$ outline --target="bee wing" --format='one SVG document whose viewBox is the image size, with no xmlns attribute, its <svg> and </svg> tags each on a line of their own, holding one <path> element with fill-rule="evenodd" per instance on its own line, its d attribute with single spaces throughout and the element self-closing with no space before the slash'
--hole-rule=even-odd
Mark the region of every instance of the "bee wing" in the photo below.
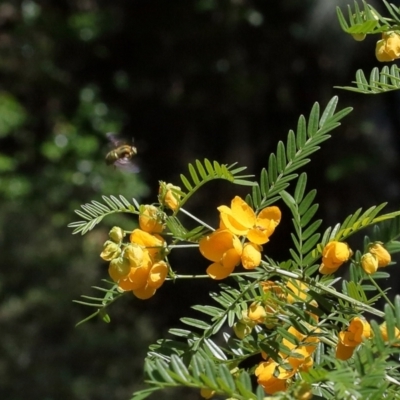
<svg viewBox="0 0 400 400">
<path fill-rule="evenodd" d="M 118 168 L 126 172 L 136 173 L 139 172 L 139 169 L 137 165 L 130 160 L 132 159 L 124 158 L 120 158 L 114 162 L 114 165 Z"/>
<path fill-rule="evenodd" d="M 116 147 L 120 146 L 124 144 L 124 141 L 123 141 L 119 139 L 117 134 L 113 132 L 108 132 L 106 135 L 107 139 L 109 140 L 111 148 L 112 147 Z"/>
</svg>

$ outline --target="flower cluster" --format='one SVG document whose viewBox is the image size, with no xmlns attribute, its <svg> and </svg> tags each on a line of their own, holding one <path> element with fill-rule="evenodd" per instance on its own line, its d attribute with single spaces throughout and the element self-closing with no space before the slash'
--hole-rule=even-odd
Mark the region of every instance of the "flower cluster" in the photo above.
<svg viewBox="0 0 400 400">
<path fill-rule="evenodd" d="M 384 62 L 388 62 L 393 61 L 400 58 L 400 33 L 393 31 L 387 32 L 382 33 L 382 39 L 377 42 L 375 51 L 376 57 L 379 61 Z"/>
<path fill-rule="evenodd" d="M 271 358 L 269 358 L 259 364 L 255 371 L 258 384 L 263 387 L 264 391 L 268 394 L 273 394 L 279 391 L 285 391 L 291 377 L 298 372 L 305 371 L 312 367 L 313 363 L 312 355 L 315 350 L 319 340 L 318 337 L 319 329 L 311 326 L 307 327 L 311 330 L 309 335 L 305 335 L 301 333 L 292 326 L 286 331 L 293 337 L 293 341 L 283 338 L 281 344 L 288 349 L 288 354 L 281 352 L 279 354 L 282 359 L 282 364 L 288 364 L 290 368 L 284 367 Z"/>
<path fill-rule="evenodd" d="M 117 283 L 120 290 L 127 291 L 132 291 L 135 296 L 141 299 L 147 299 L 153 296 L 158 288 L 163 284 L 168 272 L 168 264 L 164 261 L 165 245 L 165 241 L 159 234 L 164 228 L 163 221 L 164 217 L 155 206 L 147 205 L 140 208 L 139 224 L 142 229 L 136 229 L 129 235 L 129 243 L 122 243 L 125 233 L 120 227 L 113 227 L 109 234 L 110 240 L 105 242 L 103 251 L 100 256 L 105 260 L 110 262 L 108 272 L 113 281 Z"/>
<path fill-rule="evenodd" d="M 338 338 L 339 340 L 336 349 L 336 357 L 341 360 L 345 360 L 349 359 L 352 355 L 356 347 L 361 344 L 363 340 L 368 339 L 371 335 L 371 328 L 368 322 L 358 317 L 356 317 L 351 320 L 347 330 L 339 333 Z"/>
<path fill-rule="evenodd" d="M 339 267 L 351 257 L 352 251 L 346 243 L 335 241 L 330 241 L 325 247 L 322 252 L 322 262 L 318 271 L 322 274 L 331 274 L 337 271 Z"/>
<path fill-rule="evenodd" d="M 245 269 L 251 270 L 259 266 L 261 262 L 261 257 L 262 245 L 268 242 L 270 237 L 279 223 L 281 218 L 281 213 L 278 207 L 274 206 L 265 208 L 257 215 L 251 207 L 240 197 L 236 196 L 231 203 L 231 207 L 223 206 L 218 207 L 220 214 L 220 227 L 216 231 L 200 240 L 199 247 L 200 251 L 204 257 L 213 262 L 207 269 L 207 274 L 214 279 L 223 279 L 230 275 L 236 266 L 241 262 Z M 243 244 L 241 238 L 249 240 Z"/>
</svg>

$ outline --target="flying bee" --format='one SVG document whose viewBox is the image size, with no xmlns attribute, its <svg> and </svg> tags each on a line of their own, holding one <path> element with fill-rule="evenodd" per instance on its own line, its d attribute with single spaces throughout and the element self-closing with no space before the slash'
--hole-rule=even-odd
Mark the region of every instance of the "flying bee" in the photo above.
<svg viewBox="0 0 400 400">
<path fill-rule="evenodd" d="M 110 141 L 114 147 L 114 149 L 107 153 L 105 157 L 106 164 L 109 165 L 113 164 L 117 167 L 123 170 L 130 172 L 138 172 L 138 167 L 132 162 L 132 158 L 137 154 L 137 150 L 135 146 L 125 143 L 117 139 L 115 133 L 108 133 L 107 137 Z"/>
</svg>

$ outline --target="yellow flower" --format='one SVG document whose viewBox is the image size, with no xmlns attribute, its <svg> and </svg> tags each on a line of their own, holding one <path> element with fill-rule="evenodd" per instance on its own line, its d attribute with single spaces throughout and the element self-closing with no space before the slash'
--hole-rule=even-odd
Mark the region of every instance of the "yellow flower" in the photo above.
<svg viewBox="0 0 400 400">
<path fill-rule="evenodd" d="M 342 342 L 340 337 L 343 333 L 342 331 L 339 335 L 339 340 L 336 348 L 336 352 L 335 354 L 336 358 L 343 361 L 348 360 L 352 356 L 356 346 L 347 346 Z"/>
<path fill-rule="evenodd" d="M 129 291 L 136 290 L 142 288 L 146 286 L 150 270 L 152 264 L 150 258 L 146 252 L 145 254 L 147 257 L 147 262 L 143 261 L 140 267 L 131 267 L 129 272 L 127 276 L 122 279 L 118 280 L 118 285 L 122 290 Z"/>
<path fill-rule="evenodd" d="M 377 257 L 369 252 L 368 252 L 361 257 L 361 265 L 365 272 L 369 274 L 373 274 L 377 271 L 378 267 L 378 261 Z"/>
<path fill-rule="evenodd" d="M 295 371 L 286 370 L 278 365 L 276 362 L 271 359 L 267 360 L 269 361 L 261 362 L 255 370 L 255 375 L 256 375 L 258 384 L 262 387 L 267 394 L 273 394 L 280 391 L 285 391 L 287 386 L 287 380 L 294 375 Z M 274 371 L 277 370 L 277 373 Z"/>
<path fill-rule="evenodd" d="M 237 196 L 231 201 L 231 208 L 224 206 L 217 207 L 219 209 L 222 226 L 234 234 L 240 236 L 246 236 L 250 242 L 260 245 L 268 242 L 270 237 L 279 223 L 281 218 L 281 213 L 278 207 L 274 206 L 263 209 L 257 216 L 251 207 L 243 200 Z"/>
<path fill-rule="evenodd" d="M 362 341 L 371 337 L 371 328 L 369 323 L 363 319 L 356 317 L 351 320 L 351 321 L 349 326 L 346 331 L 340 332 L 338 336 L 339 341 L 336 350 L 336 357 L 342 360 L 346 360 L 351 357 L 355 349 Z"/>
<path fill-rule="evenodd" d="M 380 242 L 375 242 L 369 246 L 369 252 L 373 254 L 376 257 L 378 261 L 378 268 L 386 267 L 391 261 L 391 256 L 389 252 L 384 248 Z"/>
<path fill-rule="evenodd" d="M 307 370 L 312 366 L 313 362 L 311 355 L 315 350 L 319 340 L 317 336 L 308 335 L 304 335 L 298 331 L 294 327 L 290 327 L 287 331 L 298 339 L 299 343 L 298 345 L 294 344 L 290 341 L 284 338 L 282 340 L 282 344 L 294 352 L 296 356 L 281 354 L 282 358 L 289 362 L 290 365 L 295 369 Z M 318 328 L 314 328 L 314 333 L 317 333 L 321 330 Z"/>
<path fill-rule="evenodd" d="M 119 245 L 109 240 L 104 243 L 104 247 L 102 252 L 100 255 L 101 259 L 102 258 L 106 261 L 110 261 L 116 258 L 118 258 L 121 253 L 121 250 Z"/>
<path fill-rule="evenodd" d="M 332 241 L 327 244 L 323 250 L 322 255 L 322 263 L 318 271 L 322 274 L 331 274 L 335 272 L 341 265 L 351 257 L 352 251 L 346 243 L 336 241 Z"/>
<path fill-rule="evenodd" d="M 382 338 L 383 338 L 383 340 L 387 342 L 389 339 L 387 331 L 386 321 L 379 326 Z M 400 331 L 396 326 L 395 328 L 395 338 L 398 340 L 400 340 Z M 400 342 L 399 344 L 395 344 L 394 346 L 398 347 L 400 346 Z"/>
<path fill-rule="evenodd" d="M 141 229 L 149 233 L 160 233 L 164 230 L 163 217 L 163 213 L 158 210 L 158 208 L 152 205 L 145 205 L 140 208 L 139 224 Z"/>
<path fill-rule="evenodd" d="M 153 262 L 156 262 L 160 260 L 164 257 L 164 248 L 165 240 L 160 236 L 156 234 L 154 235 L 139 229 L 135 229 L 130 236 L 130 242 L 139 245 L 147 250 Z"/>
<path fill-rule="evenodd" d="M 199 241 L 199 249 L 202 255 L 209 260 L 215 262 L 209 266 L 206 273 L 213 279 L 224 279 L 232 273 L 236 265 L 240 262 L 240 258 L 242 253 L 242 246 L 238 237 L 227 230 L 221 230 L 219 229 Z"/>
<path fill-rule="evenodd" d="M 266 314 L 265 308 L 259 303 L 257 302 L 253 302 L 250 306 L 248 310 L 248 314 L 247 315 L 250 320 L 256 323 L 263 323 L 265 318 Z"/>
<path fill-rule="evenodd" d="M 395 32 L 387 32 L 382 34 L 382 39 L 377 42 L 376 47 L 375 53 L 378 61 L 384 62 L 388 62 L 400 58 L 400 37 L 399 33 Z"/>
<path fill-rule="evenodd" d="M 177 186 L 175 186 L 169 183 L 167 184 L 164 182 L 160 182 L 159 195 L 159 201 L 160 203 L 165 205 L 169 208 L 174 211 L 179 207 L 179 203 L 181 196 L 181 188 Z"/>
<path fill-rule="evenodd" d="M 259 266 L 261 262 L 261 253 L 262 247 L 256 244 L 249 242 L 248 242 L 244 244 L 242 253 L 241 258 L 242 264 L 245 269 L 250 270 L 255 268 Z"/>
</svg>

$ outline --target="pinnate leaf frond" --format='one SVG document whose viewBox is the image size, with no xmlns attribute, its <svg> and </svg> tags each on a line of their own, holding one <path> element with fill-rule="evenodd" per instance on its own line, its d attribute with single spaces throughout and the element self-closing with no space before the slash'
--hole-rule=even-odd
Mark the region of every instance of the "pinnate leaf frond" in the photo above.
<svg viewBox="0 0 400 400">
<path fill-rule="evenodd" d="M 343 86 L 345 87 L 336 86 L 336 88 L 355 92 L 363 94 L 373 94 L 384 93 L 400 89 L 400 68 L 393 64 L 390 68 L 387 66 L 382 67 L 381 71 L 376 67 L 373 68 L 370 74 L 369 81 L 365 76 L 364 72 L 360 69 L 356 72 L 356 80 L 352 82 L 355 86 Z"/>
<path fill-rule="evenodd" d="M 114 213 L 131 213 L 138 214 L 138 210 L 139 206 L 133 198 L 134 205 L 130 203 L 124 196 L 120 195 L 118 199 L 116 196 L 102 196 L 104 204 L 94 200 L 90 203 L 81 206 L 82 210 L 75 210 L 75 213 L 80 216 L 83 220 L 75 222 L 69 224 L 68 227 L 75 228 L 72 233 L 75 234 L 80 232 L 83 235 L 94 228 L 105 217 Z"/>
</svg>

